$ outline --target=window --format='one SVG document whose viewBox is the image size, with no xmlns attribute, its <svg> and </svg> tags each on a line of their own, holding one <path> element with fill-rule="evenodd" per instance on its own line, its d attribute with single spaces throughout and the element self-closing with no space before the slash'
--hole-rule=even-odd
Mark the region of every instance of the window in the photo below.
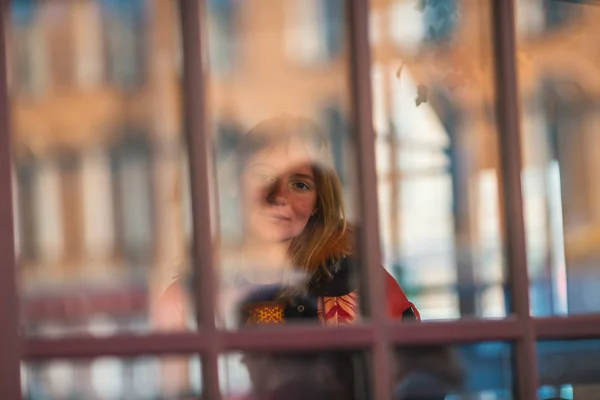
<svg viewBox="0 0 600 400">
<path fill-rule="evenodd" d="M 38 254 L 38 250 L 36 222 L 36 215 L 37 213 L 35 200 L 36 196 L 37 177 L 36 170 L 36 160 L 31 156 L 30 158 L 25 158 L 17 168 L 16 177 L 17 183 L 16 187 L 17 191 L 18 211 L 19 213 L 17 219 L 18 223 L 19 235 L 17 239 L 19 241 L 20 257 L 23 262 L 34 261 Z"/>
<path fill-rule="evenodd" d="M 11 47 L 12 55 L 15 61 L 11 76 L 14 83 L 19 89 L 31 94 L 36 94 L 43 90 L 45 82 L 46 73 L 46 47 L 43 39 L 44 33 L 40 25 L 36 23 L 36 3 L 32 0 L 24 0 L 20 1 L 16 1 L 11 9 L 11 22 L 13 25 L 13 31 Z"/>
<path fill-rule="evenodd" d="M 95 81 L 111 95 L 74 97 L 63 85 L 81 73 L 67 66 L 74 40 L 58 30 L 67 2 L 47 0 L 37 9 L 51 29 L 47 42 L 66 44 L 44 68 L 56 72 L 56 86 L 30 106 L 25 89 L 9 97 L 6 85 L 0 85 L 0 118 L 0 132 L 0 371 L 0 395 L 4 398 L 178 398 L 227 399 L 245 395 L 250 383 L 257 392 L 284 388 L 283 395 L 333 394 L 356 399 L 408 398 L 416 390 L 443 388 L 440 399 L 474 399 L 597 398 L 600 323 L 597 295 L 599 190 L 593 179 L 581 177 L 599 170 L 597 127 L 597 101 L 593 98 L 598 66 L 589 59 L 588 43 L 600 14 L 596 4 L 577 4 L 587 23 L 566 41 L 570 46 L 535 46 L 516 33 L 515 0 L 421 2 L 439 21 L 423 43 L 388 41 L 400 32 L 382 33 L 378 43 L 368 41 L 370 11 L 386 16 L 391 3 L 355 1 L 327 3 L 338 14 L 313 1 L 227 2 L 241 22 L 234 31 L 234 49 L 229 80 L 207 66 L 206 57 L 220 57 L 207 49 L 200 0 L 180 0 L 184 75 L 179 88 L 174 64 L 163 79 L 137 79 L 140 71 L 156 67 L 141 43 L 146 40 L 140 2 L 107 1 L 107 48 L 110 82 Z M 332 162 L 341 171 L 345 195 L 350 201 L 360 286 L 359 323 L 334 327 L 302 323 L 234 331 L 219 317 L 229 295 L 218 280 L 232 265 L 220 263 L 221 256 L 236 256 L 215 227 L 220 222 L 233 231 L 248 221 L 234 214 L 235 196 L 264 201 L 261 191 L 229 192 L 216 156 L 238 145 L 243 131 L 274 112 L 302 111 L 321 122 L 335 147 Z M 423 323 L 389 319 L 384 265 L 400 281 L 423 314 Z M 552 115 L 536 95 L 539 77 L 547 76 L 547 68 L 564 73 L 568 68 L 586 95 L 568 105 L 559 86 L 541 94 L 556 109 Z M 20 255 L 48 267 L 47 275 L 35 275 L 33 268 L 15 271 L 15 229 L 10 212 L 15 189 Z M 334 36 L 318 16 L 340 20 L 347 47 L 337 60 L 328 59 Z M 155 306 L 176 274 L 181 277 L 180 302 L 160 314 Z M 314 304 L 307 302 L 288 308 L 241 309 L 270 321 L 286 311 L 301 314 Z M 280 48 L 290 32 L 285 21 L 296 13 L 304 24 L 291 35 L 308 40 L 300 47 Z M 545 273 L 553 309 L 536 310 L 536 285 Z M 282 229 L 274 242 L 289 242 L 288 215 L 269 215 Z M 262 175 L 270 184 L 259 188 L 276 197 L 282 178 Z M 300 147 L 291 146 L 278 158 L 286 167 Z M 305 178 L 330 161 L 323 156 L 301 175 Z M 566 220 L 587 219 L 585 229 L 574 229 Z M 389 12 L 396 24 L 415 15 Z M 531 51 L 539 63 L 516 63 Z M 289 53 L 302 63 L 302 68 L 289 68 Z M 58 266 L 44 259 L 59 248 Z M 187 155 L 180 154 L 181 132 L 185 132 Z M 338 314 L 351 314 L 345 304 L 331 308 Z M 183 175 L 189 178 L 189 199 L 186 185 L 173 184 Z M 185 223 L 194 227 L 188 250 Z M 193 213 L 182 222 L 188 202 Z M 468 376 L 457 376 L 458 363 Z M 327 59 L 327 68 L 313 61 Z M 175 313 L 182 321 L 166 320 Z"/>
<path fill-rule="evenodd" d="M 381 141 L 378 151 L 380 217 L 386 266 L 390 265 L 420 307 L 425 319 L 446 319 L 476 317 L 492 318 L 506 315 L 506 261 L 503 257 L 499 192 L 499 175 L 496 122 L 485 123 L 486 99 L 478 92 L 483 87 L 493 88 L 491 81 L 491 49 L 487 37 L 487 3 L 483 2 L 471 7 L 458 2 L 433 2 L 397 1 L 390 4 L 388 22 L 393 28 L 388 35 L 394 42 L 392 50 L 374 52 L 373 79 L 375 126 Z M 444 32 L 428 37 L 423 30 L 421 40 L 414 40 L 419 24 L 436 16 L 445 21 L 439 25 Z M 471 104 L 467 106 L 458 100 L 468 92 L 472 93 Z M 469 59 L 461 57 L 463 53 L 479 55 Z"/>
<path fill-rule="evenodd" d="M 540 37 L 544 35 L 558 32 L 565 29 L 568 29 L 575 24 L 581 22 L 582 12 L 581 8 L 582 2 L 579 0 L 520 0 L 516 5 L 518 10 L 517 15 L 517 32 L 525 36 L 536 37 Z"/>
<path fill-rule="evenodd" d="M 114 256 L 116 229 L 114 214 L 113 194 L 110 153 L 104 148 L 89 149 L 81 154 L 81 171 L 84 223 L 84 238 L 87 257 L 95 262 L 106 262 Z"/>
<path fill-rule="evenodd" d="M 97 88 L 104 78 L 105 70 L 102 60 L 103 47 L 104 43 L 103 38 L 102 22 L 99 10 L 102 4 L 97 0 L 88 0 L 74 3 L 72 12 L 73 28 L 75 40 L 75 74 L 77 83 L 79 87 L 87 89 L 93 89 Z"/>
<path fill-rule="evenodd" d="M 338 53 L 343 50 L 344 40 L 344 9 L 342 0 L 326 0 L 323 2 L 324 14 L 324 23 L 326 31 L 325 33 L 327 54 L 329 58 L 335 58 Z"/>
<path fill-rule="evenodd" d="M 291 7 L 286 7 L 285 16 L 287 35 L 285 43 L 286 54 L 291 60 L 296 62 L 300 65 L 306 65 L 326 63 L 334 59 L 344 47 L 344 30 L 343 21 L 344 11 L 343 2 L 339 0 L 316 0 L 300 1 L 294 0 Z"/>
<path fill-rule="evenodd" d="M 59 90 L 70 87 L 76 82 L 74 73 L 76 69 L 75 64 L 75 41 L 72 34 L 71 12 L 71 4 L 60 2 L 52 2 L 39 5 L 38 10 L 44 10 L 39 18 L 43 21 L 42 25 L 44 40 L 47 44 L 48 66 L 48 72 L 49 86 Z"/>
<path fill-rule="evenodd" d="M 114 199 L 114 224 L 116 231 L 117 248 L 122 256 L 130 266 L 141 268 L 150 260 L 153 243 L 152 213 L 150 172 L 153 166 L 151 162 L 151 145 L 143 135 L 128 135 L 112 149 L 112 180 Z"/>
<path fill-rule="evenodd" d="M 210 57 L 211 67 L 216 71 L 226 73 L 231 70 L 234 61 L 235 53 L 235 43 L 232 38 L 236 28 L 237 17 L 236 19 L 234 0 L 208 0 L 209 22 L 209 38 L 214 43 L 210 46 L 211 52 Z"/>
<path fill-rule="evenodd" d="M 563 27 L 569 23 L 580 14 L 581 10 L 577 5 L 577 4 L 582 2 L 579 0 L 543 0 L 543 7 L 546 25 L 546 29 L 549 30 L 557 29 Z"/>
<path fill-rule="evenodd" d="M 524 0 L 516 3 L 517 11 L 516 15 L 517 21 L 517 32 L 525 36 L 533 36 L 537 35 L 544 30 L 544 26 L 545 22 L 544 17 L 544 10 L 543 6 L 544 0 Z"/>
<path fill-rule="evenodd" d="M 136 87 L 141 84 L 145 76 L 143 55 L 146 43 L 144 34 L 147 20 L 145 2 L 138 0 L 100 0 L 103 12 L 106 49 L 108 56 L 108 74 L 110 81 L 118 87 L 126 90 Z"/>
<path fill-rule="evenodd" d="M 339 106 L 330 106 L 325 109 L 324 116 L 325 124 L 332 149 L 334 153 L 333 156 L 335 164 L 335 168 L 338 173 L 343 185 L 345 182 L 345 174 L 349 172 L 345 164 L 349 162 L 347 153 L 349 150 L 346 145 L 349 132 L 348 122 L 347 121 L 343 111 Z"/>
<path fill-rule="evenodd" d="M 595 135 L 590 133 L 596 130 L 597 110 L 597 95 L 588 84 L 596 72 L 581 68 L 573 68 L 573 60 L 586 60 L 586 36 L 595 30 L 593 19 L 598 11 L 598 6 L 576 1 L 545 2 L 545 6 L 552 8 L 562 22 L 553 28 L 541 31 L 536 38 L 520 37 L 520 56 L 522 60 L 542 54 L 532 48 L 533 43 L 554 43 L 543 62 L 534 67 L 526 61 L 519 67 L 523 108 L 524 167 L 526 179 L 523 180 L 528 230 L 528 253 L 534 303 L 532 310 L 536 315 L 555 315 L 596 313 L 597 297 L 591 289 L 598 280 L 595 267 L 598 259 L 597 240 L 596 181 L 593 177 L 597 159 Z M 578 38 L 568 46 L 559 44 Z"/>
<path fill-rule="evenodd" d="M 60 194 L 60 203 L 62 207 L 61 214 L 63 217 L 63 228 L 62 237 L 64 237 L 64 263 L 71 266 L 81 262 L 84 250 L 83 233 L 84 224 L 83 219 L 82 198 L 81 173 L 81 161 L 78 154 L 70 150 L 66 150 L 58 154 L 58 182 Z"/>
<path fill-rule="evenodd" d="M 590 135 L 585 126 L 585 122 L 590 112 L 590 102 L 580 86 L 570 82 L 561 82 L 555 83 L 551 81 L 545 86 L 546 92 L 544 96 L 549 133 L 552 146 L 552 157 L 559 163 L 563 196 L 564 222 L 567 225 L 585 224 L 591 216 L 591 211 L 589 187 L 591 181 L 588 168 L 589 162 L 585 147 L 589 140 L 586 136 Z"/>
</svg>

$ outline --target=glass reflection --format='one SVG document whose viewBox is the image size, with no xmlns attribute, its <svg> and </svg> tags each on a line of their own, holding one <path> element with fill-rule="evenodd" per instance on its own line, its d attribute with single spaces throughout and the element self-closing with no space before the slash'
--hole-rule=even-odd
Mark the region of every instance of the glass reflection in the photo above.
<svg viewBox="0 0 600 400">
<path fill-rule="evenodd" d="M 598 30 L 597 21 L 600 16 L 600 7 L 592 2 L 580 2 L 519 0 L 517 4 L 519 64 L 523 146 L 523 180 L 529 268 L 531 283 L 531 313 L 538 316 L 591 313 L 599 312 L 598 281 L 600 210 L 598 206 L 599 185 L 594 177 L 600 146 L 596 132 L 599 120 L 597 79 L 599 68 L 589 40 Z"/>
<path fill-rule="evenodd" d="M 111 400 L 122 399 L 140 400 L 163 399 L 189 399 L 200 398 L 201 389 L 200 372 L 198 359 L 173 356 L 158 357 L 142 357 L 123 359 L 108 357 L 86 360 L 58 360 L 25 364 L 21 367 L 23 400 L 99 399 Z M 174 362 L 189 366 L 189 373 L 184 376 L 165 372 L 161 365 Z"/>
<path fill-rule="evenodd" d="M 299 1 L 293 0 L 248 6 L 239 2 L 208 1 L 208 23 L 210 124 L 214 131 L 215 194 L 219 233 L 214 245 L 218 254 L 220 286 L 217 312 L 220 326 L 234 328 L 266 323 L 308 322 L 334 324 L 356 323 L 361 317 L 359 295 L 361 264 L 355 255 L 353 234 L 360 223 L 355 216 L 356 176 L 353 165 L 349 120 L 348 60 L 345 50 L 344 1 Z M 172 326 L 187 324 L 190 319 L 185 293 L 190 281 L 189 272 L 167 289 L 159 305 Z M 388 276 L 389 314 L 400 319 L 405 312 L 414 320 L 419 315 L 393 277 Z"/>
<path fill-rule="evenodd" d="M 600 340 L 595 339 L 589 340 L 557 341 L 539 342 L 537 346 L 538 366 L 541 387 L 538 393 L 540 399 L 560 398 L 565 400 L 597 398 L 600 394 L 600 378 L 598 372 L 600 368 Z"/>
<path fill-rule="evenodd" d="M 464 377 L 462 369 L 457 356 L 451 348 L 442 346 L 434 346 L 430 347 L 411 347 L 396 349 L 396 363 L 395 386 L 393 394 L 393 400 L 426 399 L 430 400 L 445 399 L 447 395 L 454 393 L 462 387 Z"/>
<path fill-rule="evenodd" d="M 401 347 L 394 350 L 392 398 L 396 400 L 492 400 L 510 400 L 514 398 L 512 392 L 514 383 L 512 345 L 505 343 L 489 342 L 447 347 L 442 345 Z M 260 398 L 259 393 L 265 396 L 286 393 L 293 398 L 372 399 L 371 375 L 372 371 L 367 354 L 354 352 L 321 352 L 304 354 L 292 353 L 262 353 L 249 355 L 229 354 L 221 360 L 221 387 L 224 397 L 243 398 Z M 309 394 L 313 397 L 300 397 Z"/>
<path fill-rule="evenodd" d="M 513 378 L 511 345 L 504 343 L 492 342 L 458 346 L 420 346 L 401 348 L 396 348 L 396 370 L 394 374 L 396 383 L 393 398 L 397 400 L 414 400 L 418 399 L 437 400 L 451 399 L 506 400 L 512 399 Z"/>
<path fill-rule="evenodd" d="M 179 104 L 178 40 L 175 2 L 147 1 L 82 0 L 73 2 L 14 0 L 10 4 L 9 80 L 14 141 L 14 174 L 16 250 L 20 269 L 24 329 L 28 335 L 65 335 L 73 333 L 111 334 L 120 331 L 149 331 L 155 324 L 155 304 L 160 294 L 178 272 L 187 266 L 186 244 L 189 236 L 185 223 L 187 188 L 185 158 Z"/>
<path fill-rule="evenodd" d="M 351 324 L 360 320 L 358 288 L 359 266 L 353 252 L 353 229 L 346 216 L 342 186 L 334 167 L 328 142 L 318 125 L 305 118 L 277 117 L 260 123 L 240 138 L 236 146 L 234 165 L 230 167 L 234 174 L 223 181 L 233 185 L 240 210 L 237 235 L 224 238 L 221 249 L 221 297 L 219 313 L 220 323 L 227 328 L 297 322 L 321 322 L 330 325 Z M 388 274 L 388 313 L 391 317 L 417 320 L 418 313 L 392 277 Z M 172 318 L 183 324 L 185 315 L 179 288 L 186 281 L 181 281 L 168 288 L 159 305 Z"/>
<path fill-rule="evenodd" d="M 401 284 L 420 310 L 424 319 L 448 319 L 466 317 L 502 317 L 506 315 L 506 278 L 499 204 L 499 171 L 497 137 L 494 117 L 493 62 L 489 25 L 491 12 L 488 1 L 383 0 L 371 2 L 373 64 L 372 68 L 373 120 L 376 133 L 379 202 L 381 235 L 386 267 Z"/>
<path fill-rule="evenodd" d="M 265 399 L 327 399 L 335 400 L 370 399 L 370 388 L 369 367 L 366 354 L 355 352 L 343 352 L 295 353 L 255 353 L 246 355 L 230 354 L 222 358 L 221 390 L 224 398 Z"/>
</svg>

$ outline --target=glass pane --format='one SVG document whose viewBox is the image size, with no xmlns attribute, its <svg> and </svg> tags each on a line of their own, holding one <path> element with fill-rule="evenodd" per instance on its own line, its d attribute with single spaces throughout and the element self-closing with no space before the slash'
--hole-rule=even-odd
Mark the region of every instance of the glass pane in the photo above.
<svg viewBox="0 0 600 400">
<path fill-rule="evenodd" d="M 512 390 L 514 381 L 513 374 L 513 363 L 512 346 L 506 343 L 490 342 L 470 345 L 454 346 L 419 346 L 396 349 L 395 379 L 394 400 L 434 399 L 463 400 L 508 400 L 513 399 Z"/>
<path fill-rule="evenodd" d="M 294 400 L 309 399 L 320 400 L 371 399 L 370 376 L 371 367 L 368 355 L 361 352 L 339 352 L 301 353 L 271 353 L 229 354 L 220 359 L 220 382 L 223 399 L 253 399 Z"/>
<path fill-rule="evenodd" d="M 380 229 L 385 265 L 414 301 L 424 320 L 470 317 L 504 317 L 506 313 L 506 278 L 499 204 L 499 168 L 497 136 L 494 113 L 493 64 L 489 1 L 384 0 L 371 2 L 371 22 L 373 115 L 376 134 Z"/>
<path fill-rule="evenodd" d="M 344 1 L 292 0 L 248 3 L 229 0 L 208 0 L 206 6 L 209 63 L 208 76 L 209 123 L 213 134 L 215 183 L 212 187 L 220 235 L 215 242 L 219 262 L 218 323 L 220 327 L 233 328 L 259 323 L 304 322 L 353 323 L 359 320 L 361 303 L 356 292 L 363 281 L 357 279 L 360 263 L 354 247 L 354 234 L 359 224 L 356 203 L 357 186 L 351 134 L 351 121 L 348 56 L 346 38 Z M 416 318 L 407 299 L 391 275 L 388 280 L 392 313 L 400 319 L 405 311 Z M 182 277 L 169 290 L 185 287 L 186 278 Z M 183 299 L 179 305 L 184 311 L 187 305 Z"/>
<path fill-rule="evenodd" d="M 14 146 L 15 226 L 25 330 L 28 335 L 55 335 L 96 332 L 104 334 L 120 331 L 146 331 L 158 327 L 173 327 L 174 323 L 154 306 L 165 288 L 188 267 L 187 244 L 189 240 L 186 162 L 180 111 L 180 73 L 176 58 L 180 51 L 176 2 L 132 0 L 27 1 L 13 0 L 10 11 L 10 85 Z"/>
<path fill-rule="evenodd" d="M 318 287 L 322 283 L 336 282 L 344 286 L 339 294 L 346 296 L 351 308 L 359 308 L 352 297 L 353 287 L 346 273 L 350 271 L 345 258 L 352 246 L 348 228 L 343 226 L 354 218 L 352 204 L 343 203 L 352 197 L 348 74 L 347 57 L 345 51 L 344 1 L 279 0 L 262 4 L 258 2 L 251 7 L 235 1 L 208 1 L 209 16 L 210 82 L 210 124 L 217 138 L 216 155 L 217 183 L 216 188 L 220 210 L 220 234 L 219 252 L 221 261 L 220 322 L 229 329 L 250 322 L 276 322 L 280 319 L 288 321 L 296 317 L 305 322 L 318 321 L 318 312 L 324 306 L 315 304 L 325 293 Z M 236 321 L 237 306 L 241 301 L 243 310 L 242 321 Z M 342 266 L 341 274 L 334 272 L 336 262 Z M 292 296 L 290 301 L 283 300 L 282 295 Z"/>
<path fill-rule="evenodd" d="M 112 357 L 78 360 L 56 360 L 23 364 L 21 370 L 23 399 L 32 400 L 81 399 L 115 400 L 122 399 L 134 400 L 177 399 L 186 399 L 199 398 L 201 390 L 201 382 L 200 363 L 198 359 L 178 356 L 165 356 L 161 357 L 140 357 L 123 359 Z"/>
<path fill-rule="evenodd" d="M 531 313 L 537 316 L 592 313 L 600 312 L 600 296 L 597 288 L 600 278 L 597 266 L 600 259 L 600 185 L 594 174 L 599 170 L 600 137 L 597 133 L 600 119 L 598 76 L 600 72 L 600 65 L 588 39 L 597 34 L 600 9 L 594 2 L 546 0 L 518 0 L 518 40 L 523 152 L 523 180 L 529 268 L 531 283 Z"/>
<path fill-rule="evenodd" d="M 539 391 L 539 399 L 546 399 L 559 398 L 567 400 L 584 399 L 594 399 L 600 397 L 600 351 L 600 340 L 595 339 L 591 340 L 557 341 L 539 342 L 537 347 L 540 382 L 542 386 Z"/>
<path fill-rule="evenodd" d="M 506 343 L 490 342 L 458 346 L 418 346 L 396 349 L 393 367 L 394 391 L 392 398 L 397 400 L 434 399 L 465 400 L 511 400 L 514 380 L 512 346 Z M 303 398 L 352 399 L 372 399 L 371 375 L 372 367 L 370 359 L 366 353 L 330 352 L 306 354 L 229 354 L 220 361 L 222 394 L 227 398 L 251 394 L 265 396 L 285 393 Z"/>
</svg>

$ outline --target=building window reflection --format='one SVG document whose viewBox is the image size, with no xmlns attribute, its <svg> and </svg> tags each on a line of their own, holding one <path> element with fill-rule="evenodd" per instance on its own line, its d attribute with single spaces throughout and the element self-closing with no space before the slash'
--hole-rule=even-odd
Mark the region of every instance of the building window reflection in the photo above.
<svg viewBox="0 0 600 400">
<path fill-rule="evenodd" d="M 564 220 L 565 225 L 578 225 L 585 224 L 591 216 L 590 191 L 589 161 L 587 155 L 588 131 L 585 125 L 590 103 L 579 85 L 569 82 L 564 82 L 549 81 L 544 88 L 544 95 L 551 148 L 551 158 L 559 162 L 562 189 Z"/>
<path fill-rule="evenodd" d="M 294 0 L 285 8 L 286 14 L 286 23 L 285 50 L 289 59 L 300 65 L 311 65 L 329 62 L 338 56 L 344 45 L 344 2 L 340 0 Z"/>
<path fill-rule="evenodd" d="M 63 150 L 58 157 L 59 179 L 61 214 L 63 218 L 64 256 L 66 264 L 82 262 L 84 251 L 83 232 L 83 208 L 81 166 L 81 160 L 77 152 L 69 150 Z"/>
<path fill-rule="evenodd" d="M 152 164 L 151 159 L 151 146 L 147 138 L 142 135 L 129 134 L 113 147 L 111 156 L 112 160 L 112 174 L 114 201 L 114 221 L 117 252 L 132 266 L 138 266 L 142 263 L 148 262 L 152 252 L 153 241 L 152 208 L 151 200 L 152 196 L 151 179 Z"/>
<path fill-rule="evenodd" d="M 11 31 L 11 55 L 13 59 L 11 74 L 11 82 L 15 89 L 24 94 L 37 94 L 41 92 L 44 86 L 46 65 L 45 42 L 42 28 L 38 21 L 36 10 L 38 3 L 34 0 L 16 0 L 11 2 L 11 20 L 12 26 Z"/>
<path fill-rule="evenodd" d="M 210 58 L 211 70 L 217 74 L 229 73 L 232 70 L 236 51 L 235 41 L 236 27 L 236 10 L 239 4 L 234 0 L 208 0 L 209 22 Z"/>
<path fill-rule="evenodd" d="M 104 30 L 106 37 L 106 46 L 109 78 L 112 83 L 124 89 L 132 89 L 143 83 L 144 77 L 144 64 L 146 8 L 147 1 L 139 0 L 101 0 L 104 22 Z"/>
<path fill-rule="evenodd" d="M 22 262 L 28 262 L 35 261 L 38 255 L 36 220 L 37 214 L 36 205 L 37 163 L 34 157 L 22 157 L 16 169 L 17 186 L 18 212 L 17 220 L 19 236 L 17 246 L 20 251 L 19 255 Z"/>
<path fill-rule="evenodd" d="M 343 186 L 346 186 L 347 174 L 353 171 L 347 171 L 348 158 L 346 152 L 351 150 L 346 145 L 349 141 L 349 131 L 350 127 L 347 118 L 340 107 L 336 105 L 334 105 L 324 108 L 324 124 L 332 148 L 334 165 Z"/>
<path fill-rule="evenodd" d="M 543 0 L 543 7 L 546 30 L 558 29 L 564 26 L 578 16 L 581 10 L 577 5 L 583 1 L 577 0 Z"/>
<path fill-rule="evenodd" d="M 101 3 L 97 0 L 87 0 L 85 1 L 78 1 L 73 3 L 72 14 L 74 14 L 72 31 L 74 34 L 74 50 L 75 76 L 78 87 L 83 88 L 96 88 L 104 82 L 106 69 L 103 62 L 105 41 L 103 37 L 104 35 L 102 23 Z"/>
</svg>

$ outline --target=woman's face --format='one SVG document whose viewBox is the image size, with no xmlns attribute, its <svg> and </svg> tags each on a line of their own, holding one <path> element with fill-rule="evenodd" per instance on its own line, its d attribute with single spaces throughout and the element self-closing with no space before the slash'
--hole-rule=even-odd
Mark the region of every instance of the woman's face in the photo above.
<svg viewBox="0 0 600 400">
<path fill-rule="evenodd" d="M 315 154 L 307 145 L 296 140 L 291 140 L 286 143 L 276 144 L 261 150 L 249 159 L 243 173 L 242 196 L 244 205 L 245 221 L 248 233 L 256 239 L 271 242 L 287 242 L 300 234 L 315 210 L 317 202 L 317 194 L 316 180 L 312 166 L 314 158 L 310 154 Z"/>
</svg>

